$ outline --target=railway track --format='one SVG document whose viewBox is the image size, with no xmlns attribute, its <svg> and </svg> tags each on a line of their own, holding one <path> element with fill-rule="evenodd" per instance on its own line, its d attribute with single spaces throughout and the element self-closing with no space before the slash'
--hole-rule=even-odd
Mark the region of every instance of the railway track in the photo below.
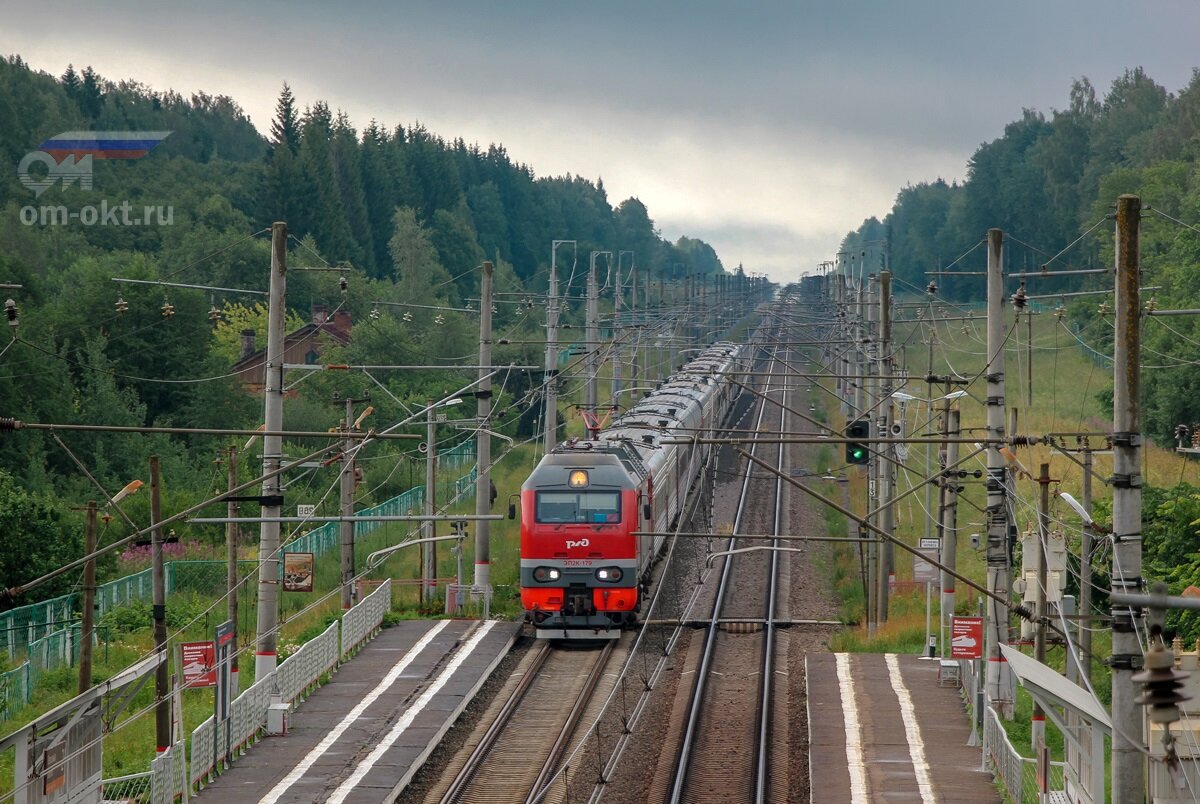
<svg viewBox="0 0 1200 804">
<path fill-rule="evenodd" d="M 572 744 L 577 727 L 593 696 L 603 693 L 601 682 L 615 648 L 616 641 L 608 641 L 600 648 L 557 647 L 541 640 L 504 695 L 487 730 L 466 756 L 448 787 L 437 796 L 425 799 L 446 804 L 553 801 L 562 798 L 547 787 L 558 768 L 559 762 Z"/>
<path fill-rule="evenodd" d="M 777 717 L 774 691 L 779 648 L 777 634 L 781 580 L 779 552 L 759 549 L 779 546 L 777 539 L 744 540 L 737 535 L 748 530 L 779 535 L 782 522 L 783 490 L 779 477 L 756 477 L 748 465 L 743 477 L 732 532 L 725 551 L 739 551 L 725 557 L 719 578 L 709 620 L 703 627 L 702 642 L 673 774 L 666 799 L 674 804 L 709 801 L 771 801 L 787 791 L 786 777 L 773 771 L 775 754 Z M 755 429 L 781 427 L 789 393 L 786 384 L 767 384 L 763 394 L 779 400 L 780 406 L 761 400 Z M 785 447 L 775 447 L 774 464 L 784 472 Z M 773 372 L 777 362 L 773 356 L 768 364 Z M 753 712 L 746 711 L 753 700 Z"/>
</svg>

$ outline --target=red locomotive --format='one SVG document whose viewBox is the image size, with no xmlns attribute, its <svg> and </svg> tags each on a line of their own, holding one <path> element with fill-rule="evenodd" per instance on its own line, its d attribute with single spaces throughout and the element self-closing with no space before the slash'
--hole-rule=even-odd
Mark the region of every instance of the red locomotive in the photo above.
<svg viewBox="0 0 1200 804">
<path fill-rule="evenodd" d="M 727 377 L 735 372 L 741 346 L 721 342 L 703 351 L 610 426 L 595 433 L 591 439 L 566 441 L 544 457 L 524 484 L 521 491 L 520 580 L 523 608 L 541 638 L 576 639 L 616 638 L 622 626 L 634 624 L 650 579 L 651 566 L 688 493 L 712 447 L 660 442 L 679 436 L 713 436 L 724 420 L 736 394 Z M 655 532 L 655 536 L 635 536 L 638 531 Z"/>
</svg>

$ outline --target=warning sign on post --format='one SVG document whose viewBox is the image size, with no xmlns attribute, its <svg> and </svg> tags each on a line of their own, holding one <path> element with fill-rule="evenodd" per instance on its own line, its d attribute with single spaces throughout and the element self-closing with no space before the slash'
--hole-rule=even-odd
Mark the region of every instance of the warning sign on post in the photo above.
<svg viewBox="0 0 1200 804">
<path fill-rule="evenodd" d="M 183 684 L 186 688 L 209 687 L 216 685 L 215 655 L 215 647 L 212 641 L 198 642 L 180 643 Z"/>
<path fill-rule="evenodd" d="M 940 571 L 932 562 L 939 561 L 940 547 L 940 538 L 924 537 L 919 540 L 918 555 L 913 556 L 913 581 L 919 583 L 938 583 L 940 578 Z"/>
<path fill-rule="evenodd" d="M 953 617 L 951 625 L 951 644 L 950 659 L 978 659 L 983 657 L 983 619 L 979 617 Z"/>
</svg>

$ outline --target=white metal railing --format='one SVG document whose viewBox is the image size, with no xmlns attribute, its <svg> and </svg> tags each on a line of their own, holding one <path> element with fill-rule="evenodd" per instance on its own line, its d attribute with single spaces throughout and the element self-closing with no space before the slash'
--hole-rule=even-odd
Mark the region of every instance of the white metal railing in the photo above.
<svg viewBox="0 0 1200 804">
<path fill-rule="evenodd" d="M 1008 801 L 1016 804 L 1035 803 L 1042 800 L 1038 785 L 1037 760 L 1021 755 L 1012 744 L 997 712 L 992 707 L 984 707 L 983 716 L 985 734 L 984 743 L 988 750 L 987 759 Z M 1065 762 L 1052 761 L 1048 769 L 1047 792 L 1051 794 L 1065 790 Z M 975 692 L 980 681 L 973 672 L 973 662 L 960 662 L 964 666 L 962 674 L 964 692 Z M 967 696 L 968 708 L 972 708 L 976 699 L 973 693 Z"/>
<path fill-rule="evenodd" d="M 378 630 L 386 613 L 391 609 L 391 579 L 386 579 L 376 590 L 362 599 L 358 604 L 343 615 L 342 622 L 341 657 L 346 658 Z"/>
<path fill-rule="evenodd" d="M 148 777 L 151 804 L 169 804 L 189 790 L 197 791 L 219 771 L 222 762 L 226 768 L 266 727 L 267 712 L 274 694 L 293 706 L 315 687 L 324 674 L 331 671 L 353 651 L 377 632 L 391 604 L 391 582 L 388 578 L 375 590 L 318 636 L 308 641 L 294 654 L 232 701 L 226 727 L 218 731 L 211 716 L 194 729 L 191 736 L 190 757 L 185 756 L 185 743 L 181 741 L 153 761 Z M 115 784 L 139 778 L 135 775 L 111 781 Z"/>
<path fill-rule="evenodd" d="M 152 760 L 150 774 L 150 804 L 174 804 L 176 798 L 184 796 L 186 771 L 185 743 L 181 739 Z"/>
<path fill-rule="evenodd" d="M 274 671 L 258 681 L 230 703 L 230 716 L 218 731 L 211 716 L 193 730 L 191 744 L 189 783 L 191 789 L 198 790 L 201 785 L 211 779 L 222 762 L 225 767 L 255 739 L 266 724 L 266 718 L 275 676 Z M 226 737 L 230 752 L 226 753 Z"/>
<path fill-rule="evenodd" d="M 142 802 L 148 801 L 151 794 L 151 772 L 147 771 L 103 780 L 101 784 L 101 800 L 106 802 L 115 801 Z"/>
<path fill-rule="evenodd" d="M 189 786 L 196 791 L 202 783 L 210 780 L 214 769 L 214 747 L 215 735 L 214 718 L 210 716 L 192 731 Z"/>
<path fill-rule="evenodd" d="M 283 701 L 294 704 L 312 689 L 323 674 L 335 668 L 339 659 L 339 623 L 335 621 L 319 636 L 306 642 L 297 652 L 280 664 L 276 671 L 277 689 Z"/>
</svg>

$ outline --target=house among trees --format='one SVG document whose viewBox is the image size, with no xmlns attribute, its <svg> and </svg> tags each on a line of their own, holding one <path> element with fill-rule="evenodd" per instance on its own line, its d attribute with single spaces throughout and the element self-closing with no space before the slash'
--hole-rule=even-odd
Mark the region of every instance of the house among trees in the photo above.
<svg viewBox="0 0 1200 804">
<path fill-rule="evenodd" d="M 324 347 L 330 342 L 344 347 L 350 343 L 352 326 L 351 313 L 345 310 L 335 310 L 331 317 L 326 305 L 312 305 L 312 321 L 285 336 L 284 364 L 301 364 L 314 365 L 319 362 Z M 241 357 L 232 367 L 246 391 L 253 394 L 260 394 L 264 389 L 264 368 L 266 357 L 266 349 L 257 347 L 255 329 L 246 329 L 241 331 Z"/>
</svg>

